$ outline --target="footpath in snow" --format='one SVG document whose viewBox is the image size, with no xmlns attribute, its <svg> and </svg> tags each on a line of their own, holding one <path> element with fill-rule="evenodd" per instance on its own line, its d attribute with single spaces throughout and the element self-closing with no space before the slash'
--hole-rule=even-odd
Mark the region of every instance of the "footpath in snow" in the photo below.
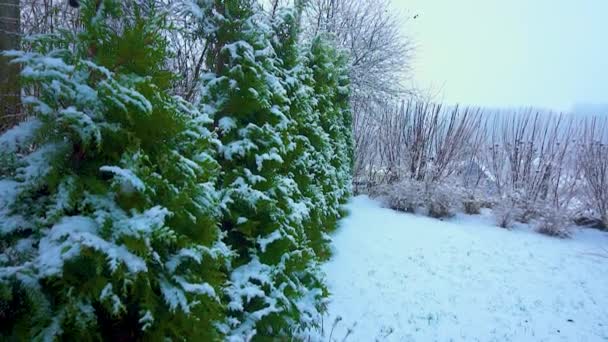
<svg viewBox="0 0 608 342">
<path fill-rule="evenodd" d="M 593 230 L 578 230 L 572 239 L 564 240 L 549 237 L 521 228 L 510 231 L 495 227 L 489 216 L 459 216 L 447 222 L 393 211 L 366 197 L 361 196 L 352 200 L 348 207 L 350 213 L 333 237 L 334 257 L 324 266 L 331 293 L 328 316 L 324 322 L 325 337 L 329 335 L 336 317 L 342 318 L 333 331 L 331 340 L 342 341 L 348 333 L 347 341 L 608 341 L 608 234 Z"/>
</svg>

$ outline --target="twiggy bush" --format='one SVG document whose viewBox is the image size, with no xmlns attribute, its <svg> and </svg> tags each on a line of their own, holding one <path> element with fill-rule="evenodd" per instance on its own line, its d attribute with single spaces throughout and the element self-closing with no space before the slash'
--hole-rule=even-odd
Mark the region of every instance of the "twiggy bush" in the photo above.
<svg viewBox="0 0 608 342">
<path fill-rule="evenodd" d="M 550 236 L 561 238 L 567 238 L 571 237 L 572 233 L 569 227 L 569 220 L 567 216 L 554 210 L 547 210 L 538 221 L 536 225 L 536 231 L 543 234 Z"/>
<path fill-rule="evenodd" d="M 494 207 L 493 212 L 497 225 L 502 228 L 508 229 L 512 228 L 516 218 L 519 214 L 518 208 L 516 207 L 511 199 L 505 199 L 498 202 Z"/>
<path fill-rule="evenodd" d="M 451 217 L 455 215 L 456 210 L 459 206 L 461 201 L 460 197 L 461 189 L 457 187 L 450 186 L 446 183 L 439 183 L 432 186 L 426 185 L 427 189 L 424 200 L 425 206 L 430 217 L 442 219 Z"/>
<path fill-rule="evenodd" d="M 491 207 L 492 205 L 491 200 L 486 196 L 479 191 L 475 190 L 469 190 L 465 189 L 464 195 L 462 197 L 462 206 L 465 213 L 469 215 L 477 215 L 481 213 L 481 208 L 486 207 Z"/>
<path fill-rule="evenodd" d="M 387 206 L 391 209 L 404 212 L 413 213 L 419 208 L 424 206 L 423 192 L 424 188 L 420 182 L 419 182 L 409 180 L 398 183 L 389 185 L 382 185 L 374 188 L 371 193 L 373 197 L 378 197 L 382 198 Z"/>
<path fill-rule="evenodd" d="M 579 157 L 578 164 L 581 167 L 583 176 L 583 191 L 588 206 L 593 209 L 594 216 L 601 221 L 604 228 L 608 228 L 608 145 L 605 141 L 606 129 L 608 125 L 608 120 L 593 120 L 585 123 L 583 138 L 583 142 L 579 149 Z"/>
</svg>

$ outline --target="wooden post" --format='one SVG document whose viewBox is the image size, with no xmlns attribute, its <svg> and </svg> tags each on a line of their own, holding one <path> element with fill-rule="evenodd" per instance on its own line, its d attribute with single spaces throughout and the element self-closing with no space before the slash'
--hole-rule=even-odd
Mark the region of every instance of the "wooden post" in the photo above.
<svg viewBox="0 0 608 342">
<path fill-rule="evenodd" d="M 14 64 L 9 64 L 10 59 L 0 55 L 0 133 L 17 123 L 21 114 L 21 89 L 19 81 L 19 66 Z M 20 49 L 20 9 L 19 0 L 0 0 L 0 51 Z"/>
</svg>

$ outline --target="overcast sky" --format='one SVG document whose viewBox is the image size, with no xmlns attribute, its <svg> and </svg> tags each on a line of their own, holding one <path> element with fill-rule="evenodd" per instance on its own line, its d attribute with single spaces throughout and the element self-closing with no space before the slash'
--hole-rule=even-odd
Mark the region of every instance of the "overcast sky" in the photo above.
<svg viewBox="0 0 608 342">
<path fill-rule="evenodd" d="M 392 0 L 396 8 L 410 18 L 404 25 L 404 30 L 415 40 L 417 47 L 414 65 L 414 78 L 419 86 L 440 91 L 442 99 L 446 102 L 490 106 L 536 106 L 560 110 L 569 110 L 575 103 L 608 104 L 608 0 Z"/>
</svg>

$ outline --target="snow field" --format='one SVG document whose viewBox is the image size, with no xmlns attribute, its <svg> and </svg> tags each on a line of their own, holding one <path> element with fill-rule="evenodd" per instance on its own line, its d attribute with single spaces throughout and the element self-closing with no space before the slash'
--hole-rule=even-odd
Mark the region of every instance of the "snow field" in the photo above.
<svg viewBox="0 0 608 342">
<path fill-rule="evenodd" d="M 348 206 L 350 213 L 333 237 L 334 257 L 324 266 L 331 294 L 328 315 L 324 323 L 325 336 L 332 335 L 331 340 L 368 341 L 608 341 L 608 234 L 593 230 L 576 230 L 573 239 L 562 240 L 541 235 L 522 225 L 511 231 L 495 227 L 489 213 L 475 216 L 461 215 L 447 222 L 393 211 L 366 197 L 361 196 L 353 199 Z M 331 331 L 337 316 L 341 319 Z"/>
</svg>

